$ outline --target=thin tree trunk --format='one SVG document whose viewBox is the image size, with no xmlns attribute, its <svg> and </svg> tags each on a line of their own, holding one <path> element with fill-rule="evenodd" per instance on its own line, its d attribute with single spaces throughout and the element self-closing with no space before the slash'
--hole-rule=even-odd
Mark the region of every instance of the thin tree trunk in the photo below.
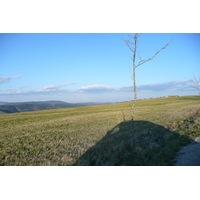
<svg viewBox="0 0 200 200">
<path fill-rule="evenodd" d="M 135 34 L 134 37 L 134 49 L 132 61 L 133 61 L 132 65 L 133 63 L 132 69 L 133 67 L 133 92 L 134 90 L 133 102 L 131 110 L 131 122 L 132 120 L 131 127 L 131 147 L 133 147 L 134 141 L 135 138 L 136 140 L 136 133 L 134 131 L 134 124 L 135 112 L 135 108 L 137 97 L 136 82 L 136 69 L 135 71 L 136 67 L 135 64 L 136 60 L 137 48 L 137 42 L 138 34 Z"/>
<path fill-rule="evenodd" d="M 131 107 L 131 142 L 131 147 L 133 147 L 134 141 L 134 140 L 136 141 L 137 136 L 135 132 L 134 134 L 134 129 L 135 111 L 135 107 L 137 99 L 137 95 L 136 80 L 136 67 L 137 67 L 151 60 L 156 56 L 164 49 L 169 45 L 171 44 L 171 41 L 168 43 L 154 54 L 153 56 L 149 58 L 144 60 L 139 56 L 140 60 L 138 63 L 139 64 L 136 64 L 137 48 L 138 38 L 142 35 L 137 33 L 133 35 L 135 36 L 127 35 L 129 36 L 129 40 L 127 40 L 123 39 L 126 45 L 132 51 L 133 55 L 132 59 L 131 57 L 133 64 L 132 62 L 133 75 L 132 80 L 133 78 L 133 103 Z M 133 42 L 130 41 L 133 40 Z"/>
</svg>

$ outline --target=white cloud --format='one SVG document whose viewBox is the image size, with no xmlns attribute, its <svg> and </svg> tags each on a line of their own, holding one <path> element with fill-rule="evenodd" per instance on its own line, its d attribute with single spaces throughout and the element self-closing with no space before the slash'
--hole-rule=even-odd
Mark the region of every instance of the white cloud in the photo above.
<svg viewBox="0 0 200 200">
<path fill-rule="evenodd" d="M 64 84 L 54 85 L 45 86 L 43 89 L 49 91 L 50 90 L 54 90 L 61 87 L 73 84 L 75 83 L 62 83 Z"/>
<path fill-rule="evenodd" d="M 175 91 L 176 90 L 185 89 L 189 89 L 190 87 L 190 80 L 185 80 L 183 81 L 175 81 L 160 83 L 150 84 L 140 85 L 137 87 L 138 91 L 149 90 L 159 92 L 159 91 L 163 91 L 170 90 L 170 89 Z"/>
<path fill-rule="evenodd" d="M 139 85 L 137 86 L 137 90 L 138 92 L 142 91 L 146 91 L 163 92 L 169 90 L 177 91 L 180 90 L 187 90 L 191 89 L 190 82 L 190 80 L 186 80 L 182 81 L 175 81 L 160 83 L 149 84 Z M 94 93 L 113 92 L 120 92 L 118 91 L 127 92 L 133 92 L 133 86 L 114 87 L 102 85 L 92 85 L 90 86 L 83 87 L 79 89 L 78 90 L 78 91 L 83 92 Z"/>
<path fill-rule="evenodd" d="M 40 89 L 26 90 L 9 90 L 4 92 L 0 92 L 0 96 L 10 98 L 10 96 L 15 95 L 15 99 L 19 96 L 26 98 L 25 96 L 29 96 L 31 101 L 34 97 L 45 99 L 51 97 L 51 99 L 58 96 L 63 98 L 60 100 L 68 101 L 69 98 L 71 102 L 82 102 L 87 99 L 87 101 L 99 101 L 103 102 L 110 101 L 125 101 L 133 99 L 133 86 L 113 87 L 112 86 L 100 85 L 94 84 L 96 85 L 85 86 L 75 90 L 71 90 L 63 87 L 74 83 L 64 83 L 57 85 L 49 85 L 44 87 Z M 173 81 L 169 82 L 140 85 L 137 86 L 138 99 L 164 96 L 173 95 L 195 95 L 197 91 L 190 87 L 190 80 L 186 80 L 182 81 Z"/>
<path fill-rule="evenodd" d="M 82 87 L 79 89 L 77 90 L 82 93 L 84 92 L 95 93 L 100 93 L 114 91 L 119 89 L 116 87 L 107 86 L 103 85 L 92 85 L 90 86 L 86 86 Z"/>
<path fill-rule="evenodd" d="M 20 78 L 22 76 L 13 76 L 9 77 L 0 77 L 0 83 L 3 83 L 8 82 L 12 79 Z"/>
<path fill-rule="evenodd" d="M 56 85 L 52 85 L 46 86 L 41 89 L 37 89 L 21 91 L 14 90 L 6 92 L 1 92 L 0 95 L 33 95 L 37 94 L 38 95 L 40 94 L 45 95 L 49 94 L 64 93 L 68 92 L 70 90 L 64 89 L 58 89 L 61 87 L 73 84 L 74 83 L 64 83 L 62 84 Z M 24 87 L 19 87 L 21 88 L 25 87 L 23 86 Z"/>
</svg>

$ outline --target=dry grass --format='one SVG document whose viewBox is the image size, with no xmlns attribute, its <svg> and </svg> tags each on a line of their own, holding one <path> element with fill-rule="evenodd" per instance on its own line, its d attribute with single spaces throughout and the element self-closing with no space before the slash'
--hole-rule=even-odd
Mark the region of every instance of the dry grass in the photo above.
<svg viewBox="0 0 200 200">
<path fill-rule="evenodd" d="M 193 96 L 189 97 L 169 98 L 142 100 L 138 101 L 136 105 L 136 115 L 137 125 L 135 129 L 135 144 L 134 149 L 130 149 L 129 140 L 129 130 L 130 102 L 106 105 L 62 109 L 43 111 L 38 111 L 23 113 L 0 115 L 0 165 L 81 165 L 157 165 L 168 165 L 169 159 L 165 161 L 160 161 L 160 157 L 164 155 L 157 155 L 160 148 L 163 148 L 164 143 L 178 138 L 179 142 L 183 138 L 183 144 L 187 143 L 182 133 L 180 138 L 170 130 L 165 129 L 169 126 L 176 120 L 182 120 L 194 114 L 200 107 L 200 100 L 198 96 Z M 126 118 L 126 122 L 123 122 L 122 110 Z M 160 135 L 161 131 L 164 134 Z"/>
</svg>

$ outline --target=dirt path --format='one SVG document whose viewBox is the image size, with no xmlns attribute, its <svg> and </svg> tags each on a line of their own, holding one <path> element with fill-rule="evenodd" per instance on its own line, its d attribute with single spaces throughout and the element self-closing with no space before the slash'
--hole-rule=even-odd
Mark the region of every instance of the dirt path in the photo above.
<svg viewBox="0 0 200 200">
<path fill-rule="evenodd" d="M 196 137 L 192 143 L 186 146 L 183 146 L 178 153 L 176 158 L 176 162 L 175 166 L 200 166 L 200 137 Z"/>
</svg>

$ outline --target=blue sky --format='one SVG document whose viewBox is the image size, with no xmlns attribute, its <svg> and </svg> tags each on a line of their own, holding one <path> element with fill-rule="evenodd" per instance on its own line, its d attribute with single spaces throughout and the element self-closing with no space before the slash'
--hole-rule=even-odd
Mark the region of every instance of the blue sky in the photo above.
<svg viewBox="0 0 200 200">
<path fill-rule="evenodd" d="M 127 33 L 44 33 L 37 34 L 25 33 L 9 33 L 11 34 L 1 33 L 0 36 L 0 101 L 14 102 L 29 101 L 61 100 L 68 102 L 114 102 L 125 101 L 133 99 L 131 72 L 131 51 L 125 45 L 122 39 L 128 39 Z M 139 43 L 138 50 L 143 59 L 150 57 L 168 42 L 172 39 L 172 44 L 158 54 L 153 61 L 150 61 L 136 68 L 136 73 L 138 94 L 138 98 L 147 98 L 174 95 L 197 95 L 197 91 L 191 88 L 189 81 L 195 75 L 200 77 L 200 34 L 178 33 L 171 34 L 167 33 L 148 34 L 144 32 L 139 39 Z"/>
</svg>

